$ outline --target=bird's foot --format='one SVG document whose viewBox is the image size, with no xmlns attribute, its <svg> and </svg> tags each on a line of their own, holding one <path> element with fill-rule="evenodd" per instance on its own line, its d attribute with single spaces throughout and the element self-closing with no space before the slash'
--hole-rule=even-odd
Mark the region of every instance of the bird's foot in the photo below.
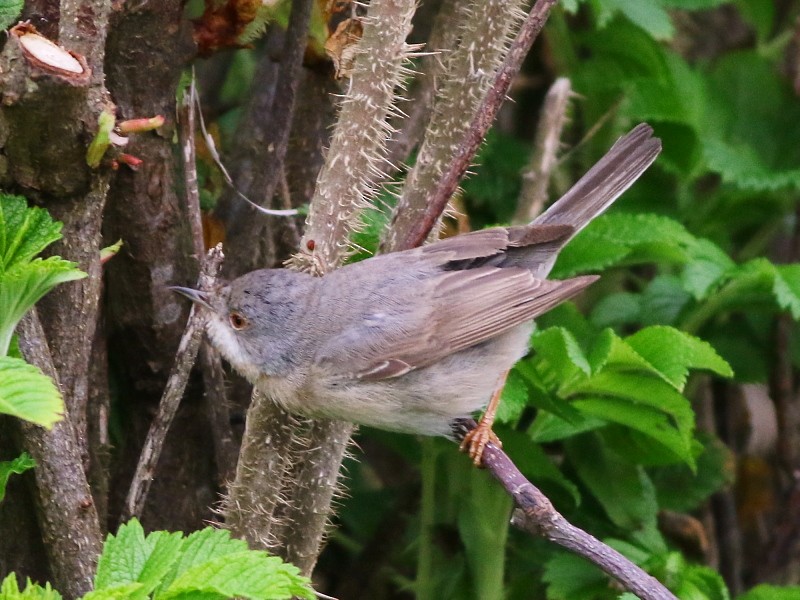
<svg viewBox="0 0 800 600">
<path fill-rule="evenodd" d="M 468 453 L 475 466 L 481 466 L 483 453 L 488 443 L 490 442 L 499 448 L 502 448 L 502 443 L 492 429 L 492 424 L 482 419 L 475 428 L 466 433 L 460 445 L 460 450 Z"/>
</svg>

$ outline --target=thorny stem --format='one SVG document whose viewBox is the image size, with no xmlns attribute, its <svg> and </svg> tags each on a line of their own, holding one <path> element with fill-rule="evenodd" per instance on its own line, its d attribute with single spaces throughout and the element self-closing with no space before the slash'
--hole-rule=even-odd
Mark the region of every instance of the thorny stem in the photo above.
<svg viewBox="0 0 800 600">
<path fill-rule="evenodd" d="M 417 226 L 426 213 L 429 195 L 458 153 L 465 134 L 474 120 L 488 91 L 492 86 L 495 74 L 501 67 L 512 37 L 524 16 L 520 9 L 523 3 L 519 0 L 473 0 L 457 8 L 458 21 L 453 26 L 459 29 L 460 44 L 446 57 L 442 84 L 437 91 L 433 115 L 425 133 L 425 137 L 414 165 L 408 175 L 393 215 L 391 227 L 387 230 L 381 251 L 399 250 L 411 229 Z"/>
<path fill-rule="evenodd" d="M 415 247 L 423 243 L 441 215 L 467 169 L 478 148 L 488 131 L 505 97 L 513 78 L 518 72 L 529 49 L 543 27 L 556 0 L 537 0 L 511 45 L 503 65 L 497 73 L 492 86 L 482 102 L 474 119 L 459 145 L 459 149 L 439 181 L 437 186 L 429 191 L 425 202 L 426 208 L 424 215 L 407 231 L 402 239 L 391 246 L 395 249 L 403 249 Z"/>
<path fill-rule="evenodd" d="M 410 30 L 416 3 L 410 0 L 380 0 L 371 3 L 348 91 L 343 99 L 338 122 L 333 135 L 326 162 L 319 175 L 300 250 L 288 263 L 294 269 L 322 275 L 340 266 L 351 252 L 348 242 L 351 233 L 360 226 L 360 212 L 370 206 L 369 199 L 383 175 L 387 139 L 390 133 L 389 119 L 395 112 L 396 90 L 408 71 L 404 65 L 408 59 L 410 49 L 405 40 Z"/>
</svg>

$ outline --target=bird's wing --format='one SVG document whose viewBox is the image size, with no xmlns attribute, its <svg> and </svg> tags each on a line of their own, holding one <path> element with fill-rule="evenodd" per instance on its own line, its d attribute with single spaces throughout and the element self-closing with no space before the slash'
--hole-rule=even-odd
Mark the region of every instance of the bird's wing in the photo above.
<svg viewBox="0 0 800 600">
<path fill-rule="evenodd" d="M 359 321 L 348 324 L 319 351 L 319 361 L 334 372 L 365 380 L 376 380 L 400 376 L 412 370 L 430 365 L 447 356 L 493 338 L 549 310 L 561 302 L 575 295 L 597 278 L 592 276 L 556 281 L 537 279 L 526 269 L 483 266 L 466 270 L 446 271 L 417 282 L 413 294 L 407 290 L 397 295 L 405 301 L 387 307 L 388 298 L 375 297 L 373 306 L 378 307 Z M 389 286 L 379 294 L 392 295 L 393 291 Z"/>
</svg>

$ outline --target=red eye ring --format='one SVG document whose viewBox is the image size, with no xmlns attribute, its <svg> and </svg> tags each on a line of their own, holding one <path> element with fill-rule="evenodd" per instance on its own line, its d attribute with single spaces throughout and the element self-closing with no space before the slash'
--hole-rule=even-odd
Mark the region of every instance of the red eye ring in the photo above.
<svg viewBox="0 0 800 600">
<path fill-rule="evenodd" d="M 238 312 L 232 312 L 229 316 L 229 320 L 230 324 L 233 329 L 238 331 L 243 329 L 247 327 L 249 323 L 247 319 L 242 315 Z"/>
</svg>

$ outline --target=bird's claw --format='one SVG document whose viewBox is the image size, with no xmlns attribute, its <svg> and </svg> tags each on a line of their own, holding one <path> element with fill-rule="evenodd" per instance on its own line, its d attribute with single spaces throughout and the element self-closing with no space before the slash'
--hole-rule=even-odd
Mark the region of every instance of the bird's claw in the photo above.
<svg viewBox="0 0 800 600">
<path fill-rule="evenodd" d="M 488 443 L 492 443 L 499 448 L 502 448 L 502 443 L 492 429 L 490 424 L 480 421 L 475 428 L 466 433 L 460 445 L 460 450 L 468 453 L 475 466 L 481 466 L 483 453 Z"/>
</svg>

